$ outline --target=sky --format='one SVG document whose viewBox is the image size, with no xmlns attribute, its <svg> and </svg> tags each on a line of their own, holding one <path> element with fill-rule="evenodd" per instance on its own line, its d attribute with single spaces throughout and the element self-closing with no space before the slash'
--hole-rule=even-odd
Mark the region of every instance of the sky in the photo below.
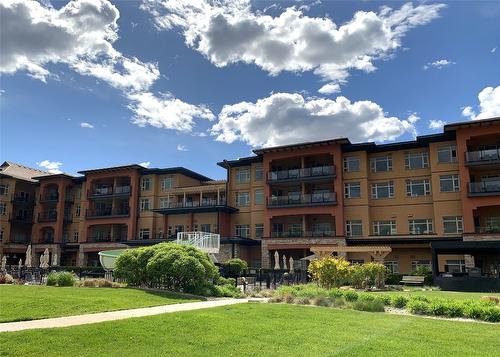
<svg viewBox="0 0 500 357">
<path fill-rule="evenodd" d="M 149 167 L 183 166 L 216 179 L 225 178 L 225 171 L 215 164 L 220 161 L 248 156 L 258 147 L 343 137 L 355 142 L 389 142 L 411 140 L 416 136 L 442 132 L 443 124 L 500 116 L 500 1 L 459 2 L 289 1 L 172 1 L 162 0 L 128 1 L 86 0 L 58 1 L 0 0 L 0 161 L 11 161 L 53 172 L 75 174 L 79 170 L 136 163 Z"/>
</svg>

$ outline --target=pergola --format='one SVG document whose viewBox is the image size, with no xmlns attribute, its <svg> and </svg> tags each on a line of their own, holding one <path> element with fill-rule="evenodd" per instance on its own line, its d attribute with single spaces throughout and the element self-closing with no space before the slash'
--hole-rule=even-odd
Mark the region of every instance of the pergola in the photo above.
<svg viewBox="0 0 500 357">
<path fill-rule="evenodd" d="M 373 258 L 377 262 L 383 262 L 385 257 L 392 251 L 392 248 L 388 246 L 349 246 L 327 245 L 320 246 L 313 246 L 309 249 L 319 258 L 327 257 L 331 255 L 335 252 L 336 253 L 355 253 L 353 252 L 369 253 Z"/>
</svg>

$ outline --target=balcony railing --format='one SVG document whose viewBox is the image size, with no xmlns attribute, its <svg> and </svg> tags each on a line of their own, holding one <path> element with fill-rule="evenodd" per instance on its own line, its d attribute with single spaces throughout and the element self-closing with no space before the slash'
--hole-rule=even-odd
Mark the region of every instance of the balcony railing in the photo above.
<svg viewBox="0 0 500 357">
<path fill-rule="evenodd" d="M 467 163 L 489 163 L 500 162 L 500 148 L 496 148 L 494 149 L 490 149 L 474 151 L 470 151 L 466 152 L 466 159 Z"/>
<path fill-rule="evenodd" d="M 25 224 L 29 224 L 33 223 L 33 218 L 30 216 L 15 216 L 10 218 L 11 223 Z"/>
<path fill-rule="evenodd" d="M 331 237 L 335 236 L 335 231 L 331 230 L 326 231 L 324 230 L 322 231 L 303 231 L 275 232 L 271 232 L 271 237 L 274 238 L 301 238 L 306 237 L 304 238 L 311 237 L 311 238 L 318 237 Z"/>
<path fill-rule="evenodd" d="M 15 195 L 12 200 L 12 203 L 17 204 L 28 205 L 32 205 L 35 203 L 34 198 L 23 196 Z"/>
<path fill-rule="evenodd" d="M 130 213 L 130 209 L 129 208 L 119 209 L 113 209 L 109 208 L 111 209 L 95 210 L 87 210 L 86 213 L 86 217 L 89 218 L 96 218 L 115 217 L 128 217 Z"/>
<path fill-rule="evenodd" d="M 110 242 L 123 242 L 127 240 L 127 238 L 125 237 L 114 237 L 108 236 L 104 237 L 100 236 L 90 236 L 88 240 L 89 243 L 93 243 Z"/>
<path fill-rule="evenodd" d="M 58 193 L 47 193 L 44 195 L 40 195 L 40 202 L 51 202 L 58 201 L 59 196 Z"/>
<path fill-rule="evenodd" d="M 272 207 L 283 206 L 292 206 L 311 205 L 309 206 L 318 205 L 334 204 L 337 202 L 336 197 L 336 192 L 328 192 L 326 193 L 321 193 L 305 194 L 282 196 L 275 196 L 268 200 L 268 206 Z"/>
<path fill-rule="evenodd" d="M 41 214 L 38 214 L 38 222 L 53 222 L 57 221 L 57 212 L 53 211 L 55 212 L 49 212 Z"/>
<path fill-rule="evenodd" d="M 482 226 L 476 226 L 475 229 L 475 233 L 485 234 L 492 233 L 500 233 L 500 226 L 486 226 L 480 227 Z"/>
<path fill-rule="evenodd" d="M 324 166 L 308 168 L 273 171 L 268 173 L 268 181 L 271 182 L 291 180 L 297 180 L 307 178 L 326 177 L 335 175 L 335 166 Z"/>
<path fill-rule="evenodd" d="M 170 202 L 161 206 L 160 205 L 160 209 L 166 209 L 185 208 L 208 207 L 224 206 L 227 203 L 225 199 L 216 200 L 206 199 L 208 200 L 185 202 Z"/>
<path fill-rule="evenodd" d="M 31 242 L 31 237 L 27 236 L 18 236 L 13 238 L 12 243 L 21 244 L 27 244 Z"/>
<path fill-rule="evenodd" d="M 494 181 L 489 181 L 473 182 L 469 183 L 469 194 L 473 194 L 471 195 L 478 194 L 483 195 L 491 193 L 494 194 L 500 194 L 500 180 L 496 180 Z"/>
<path fill-rule="evenodd" d="M 103 196 L 124 195 L 130 195 L 131 191 L 131 186 L 126 185 L 128 186 L 105 187 L 101 188 L 94 188 L 94 190 L 93 191 L 89 191 L 88 196 Z"/>
</svg>

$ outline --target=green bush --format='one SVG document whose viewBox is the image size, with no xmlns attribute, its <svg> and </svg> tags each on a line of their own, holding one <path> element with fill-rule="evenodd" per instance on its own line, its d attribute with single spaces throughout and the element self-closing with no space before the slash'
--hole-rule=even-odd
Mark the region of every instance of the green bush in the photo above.
<svg viewBox="0 0 500 357">
<path fill-rule="evenodd" d="M 67 272 L 63 271 L 58 273 L 57 280 L 57 285 L 61 287 L 63 287 L 74 286 L 76 283 L 76 279 L 74 274 L 70 272 Z"/>
<path fill-rule="evenodd" d="M 318 296 L 313 300 L 313 304 L 317 306 L 320 306 L 327 307 L 331 305 L 331 303 L 329 299 L 323 296 Z"/>
<path fill-rule="evenodd" d="M 359 294 L 357 292 L 349 290 L 348 290 L 344 292 L 343 295 L 346 301 L 352 302 L 357 300 Z"/>
<path fill-rule="evenodd" d="M 310 304 L 310 299 L 306 297 L 298 297 L 294 299 L 294 302 L 295 304 L 308 305 Z"/>
<path fill-rule="evenodd" d="M 383 301 L 379 299 L 375 299 L 371 300 L 365 298 L 361 298 L 354 302 L 353 302 L 352 306 L 355 310 L 371 312 L 384 312 L 384 305 Z"/>
<path fill-rule="evenodd" d="M 474 319 L 478 319 L 490 322 L 500 322 L 500 308 L 493 305 L 488 301 L 466 301 L 463 305 L 463 316 Z"/>
<path fill-rule="evenodd" d="M 45 283 L 49 286 L 55 286 L 57 285 L 57 281 L 58 273 L 56 272 L 50 272 L 47 277 L 47 282 Z"/>
<path fill-rule="evenodd" d="M 249 268 L 247 262 L 241 259 L 237 258 L 232 258 L 234 259 L 230 259 L 223 263 L 223 268 L 224 272 L 227 276 L 235 278 L 240 276 L 242 272 Z"/>
<path fill-rule="evenodd" d="M 344 294 L 342 290 L 334 288 L 335 289 L 329 289 L 327 293 L 328 297 L 333 298 L 338 298 L 343 297 Z"/>
<path fill-rule="evenodd" d="M 225 278 L 221 276 L 219 276 L 216 281 L 217 285 L 229 285 L 236 286 L 236 279 L 234 278 Z"/>
<path fill-rule="evenodd" d="M 391 297 L 391 305 L 397 308 L 405 308 L 407 304 L 409 299 L 405 296 L 401 295 L 395 295 Z"/>
<path fill-rule="evenodd" d="M 388 285 L 399 285 L 402 279 L 403 274 L 397 274 L 391 273 L 386 276 L 386 278 L 385 283 Z"/>
<path fill-rule="evenodd" d="M 341 286 L 343 282 L 347 280 L 350 273 L 350 263 L 343 258 L 327 257 L 320 259 L 311 261 L 308 268 L 309 276 L 322 287 L 328 289 Z"/>
<path fill-rule="evenodd" d="M 427 302 L 416 299 L 410 299 L 407 304 L 406 306 L 410 312 L 414 313 L 415 314 L 428 315 L 430 311 L 429 303 Z"/>
</svg>

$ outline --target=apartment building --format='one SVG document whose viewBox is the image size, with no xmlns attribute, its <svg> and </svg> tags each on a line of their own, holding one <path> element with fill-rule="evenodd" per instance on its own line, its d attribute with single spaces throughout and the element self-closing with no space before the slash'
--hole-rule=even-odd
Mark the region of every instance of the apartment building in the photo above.
<svg viewBox="0 0 500 357">
<path fill-rule="evenodd" d="M 0 216 L 2 240 L 0 254 L 7 254 L 10 264 L 23 255 L 29 241 L 39 254 L 46 248 L 56 253 L 62 265 L 98 265 L 98 251 L 151 244 L 175 239 L 177 232 L 196 231 L 219 233 L 221 238 L 220 262 L 232 257 L 244 258 L 253 266 L 273 267 L 275 253 L 293 258 L 298 266 L 305 266 L 312 257 L 335 254 L 357 263 L 372 261 L 384 262 L 392 272 L 407 273 L 421 266 L 433 267 L 435 274 L 474 272 L 481 275 L 498 275 L 500 260 L 500 118 L 445 125 L 443 133 L 418 137 L 412 141 L 386 144 L 352 143 L 346 138 L 257 149 L 254 156 L 218 162 L 227 172 L 227 179 L 217 181 L 181 167 L 158 169 L 132 165 L 80 171 L 78 178 L 65 174 L 53 175 L 7 162 L 0 167 Z"/>
</svg>

